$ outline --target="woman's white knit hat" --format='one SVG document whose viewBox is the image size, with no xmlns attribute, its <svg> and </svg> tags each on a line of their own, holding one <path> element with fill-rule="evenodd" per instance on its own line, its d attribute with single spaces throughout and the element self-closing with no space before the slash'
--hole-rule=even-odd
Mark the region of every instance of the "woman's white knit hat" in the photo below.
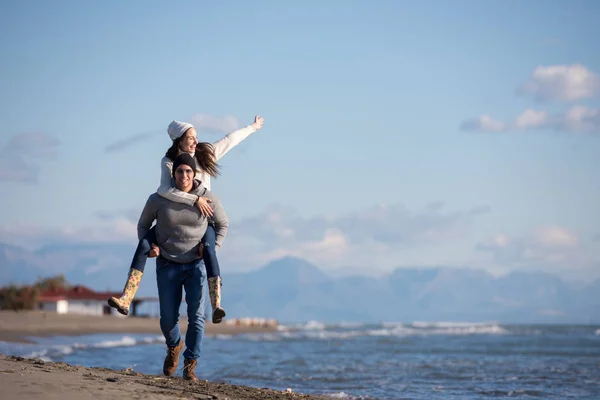
<svg viewBox="0 0 600 400">
<path fill-rule="evenodd" d="M 168 131 L 169 136 L 173 141 L 177 139 L 183 135 L 188 129 L 193 128 L 193 125 L 189 123 L 185 122 L 176 121 L 174 120 L 169 124 Z"/>
</svg>

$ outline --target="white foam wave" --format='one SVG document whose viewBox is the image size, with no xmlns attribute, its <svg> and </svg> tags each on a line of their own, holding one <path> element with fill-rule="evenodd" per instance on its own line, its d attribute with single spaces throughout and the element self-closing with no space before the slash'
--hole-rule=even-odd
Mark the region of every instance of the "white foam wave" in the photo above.
<svg viewBox="0 0 600 400">
<path fill-rule="evenodd" d="M 395 337 L 441 335 L 471 335 L 482 334 L 495 335 L 508 334 L 508 330 L 495 323 L 470 323 L 442 322 L 428 323 L 422 322 L 406 324 L 400 323 L 383 323 L 378 327 L 367 329 L 367 325 L 359 324 L 358 329 L 343 329 L 339 324 L 326 326 L 321 323 L 311 321 L 305 324 L 290 326 L 276 333 L 257 334 L 245 335 L 248 340 L 255 341 L 271 341 L 309 339 L 322 340 L 343 340 L 366 336 L 383 337 Z M 302 329 L 298 327 L 308 327 L 308 329 Z"/>
<path fill-rule="evenodd" d="M 233 338 L 233 335 L 229 334 L 216 334 L 215 336 L 214 334 L 214 339 L 221 340 L 228 340 Z"/>
<path fill-rule="evenodd" d="M 58 345 L 49 345 L 48 347 L 35 351 L 31 352 L 23 357 L 30 358 L 39 358 L 45 361 L 52 361 L 63 356 L 71 354 L 76 350 L 95 348 L 104 348 L 125 347 L 134 346 L 140 344 L 148 344 L 164 342 L 164 337 L 160 336 L 137 339 L 127 336 L 123 336 L 122 338 L 114 340 L 105 340 L 93 343 L 74 343 L 70 345 L 66 345 L 62 344 Z"/>
<path fill-rule="evenodd" d="M 317 321 L 312 320 L 307 322 L 303 325 L 300 325 L 299 328 L 305 330 L 324 330 L 326 329 L 326 325 L 324 323 Z"/>
<path fill-rule="evenodd" d="M 358 337 L 370 336 L 377 337 L 395 337 L 441 335 L 475 335 L 479 334 L 498 335 L 510 333 L 508 330 L 495 323 L 456 323 L 452 322 L 418 323 L 405 324 L 401 323 L 382 323 L 380 326 L 373 329 L 352 329 L 341 329 L 339 325 L 332 325 L 321 328 L 318 324 L 311 322 L 301 326 L 310 326 L 312 329 L 295 329 L 291 328 L 274 333 L 246 335 L 246 338 L 252 341 L 272 341 L 305 339 L 328 340 L 343 340 Z"/>
<path fill-rule="evenodd" d="M 409 324 L 416 328 L 421 328 L 425 329 L 430 328 L 468 328 L 478 326 L 486 326 L 492 324 L 496 324 L 496 322 L 446 322 L 442 321 L 438 322 L 428 322 L 416 321 Z"/>
<path fill-rule="evenodd" d="M 343 321 L 337 324 L 340 328 L 346 328 L 350 329 L 354 328 L 354 329 L 362 327 L 366 325 L 364 323 L 354 322 L 345 322 Z"/>
<path fill-rule="evenodd" d="M 108 340 L 97 343 L 88 347 L 99 348 L 108 348 L 117 347 L 134 346 L 139 342 L 134 338 L 127 336 L 121 338 L 116 340 Z"/>
<path fill-rule="evenodd" d="M 299 330 L 308 331 L 320 331 L 334 329 L 357 329 L 365 326 L 365 323 L 355 322 L 342 322 L 331 324 L 326 324 L 319 321 L 312 320 L 305 323 L 288 325 L 279 325 L 277 328 L 278 331 L 283 332 Z"/>
<path fill-rule="evenodd" d="M 367 334 L 371 336 L 400 336 L 423 335 L 459 335 L 482 334 L 505 334 L 509 332 L 506 329 L 496 324 L 460 324 L 462 325 L 450 324 L 447 325 L 443 324 L 438 325 L 430 324 L 426 325 L 426 327 L 416 327 L 412 323 L 413 327 L 409 326 L 399 325 L 394 327 L 388 328 L 369 330 Z"/>
<path fill-rule="evenodd" d="M 333 393 L 328 395 L 328 397 L 339 399 L 351 399 L 352 397 L 346 393 L 344 392 L 339 392 L 337 393 Z"/>
</svg>

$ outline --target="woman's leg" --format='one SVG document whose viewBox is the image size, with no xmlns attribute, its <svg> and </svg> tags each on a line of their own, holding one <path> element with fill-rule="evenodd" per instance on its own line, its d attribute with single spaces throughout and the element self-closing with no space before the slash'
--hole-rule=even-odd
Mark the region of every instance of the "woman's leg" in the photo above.
<svg viewBox="0 0 600 400">
<path fill-rule="evenodd" d="M 220 303 L 221 301 L 221 281 L 219 265 L 216 254 L 216 235 L 213 223 L 209 222 L 206 232 L 202 240 L 203 250 L 203 260 L 206 268 L 208 280 L 208 284 L 211 301 L 212 315 L 212 323 L 220 323 L 226 314 Z"/>
<path fill-rule="evenodd" d="M 156 236 L 155 227 L 153 226 L 143 238 L 139 242 L 131 262 L 130 269 L 136 269 L 143 273 L 145 268 L 146 263 L 148 258 L 148 254 L 152 247 L 152 244 L 156 244 Z"/>
<path fill-rule="evenodd" d="M 120 297 L 113 296 L 108 300 L 108 304 L 120 313 L 127 316 L 129 312 L 129 307 L 139 287 L 149 252 L 153 243 L 156 243 L 156 236 L 155 229 L 153 226 L 144 237 L 139 242 L 131 262 L 127 279 L 122 293 Z"/>
</svg>

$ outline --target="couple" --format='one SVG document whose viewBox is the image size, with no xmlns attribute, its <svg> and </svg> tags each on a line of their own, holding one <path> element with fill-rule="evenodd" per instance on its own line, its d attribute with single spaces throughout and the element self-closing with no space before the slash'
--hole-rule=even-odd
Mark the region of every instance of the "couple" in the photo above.
<svg viewBox="0 0 600 400">
<path fill-rule="evenodd" d="M 156 274 L 159 298 L 160 316 L 160 326 L 167 343 L 167 355 L 164 361 L 163 373 L 169 377 L 176 372 L 181 352 L 185 345 L 183 377 L 187 380 L 198 381 L 195 372 L 196 361 L 199 356 L 204 331 L 205 287 L 208 282 L 209 294 L 211 299 L 213 323 L 219 323 L 226 315 L 220 304 L 221 290 L 220 270 L 216 254 L 216 247 L 220 247 L 228 231 L 228 218 L 218 198 L 210 190 L 210 176 L 215 177 L 219 174 L 217 160 L 251 134 L 262 128 L 264 118 L 256 116 L 253 124 L 233 132 L 213 144 L 198 142 L 195 128 L 189 123 L 174 121 L 168 126 L 168 134 L 173 142 L 161 162 L 161 184 L 157 191 L 148 198 L 138 222 L 138 243 L 123 292 L 120 297 L 111 297 L 107 303 L 126 316 L 139 286 L 147 258 L 156 257 Z M 182 287 L 185 291 L 187 307 L 188 325 L 185 341 L 181 339 L 178 323 L 179 311 L 182 299 Z M 200 267 L 203 260 L 206 272 Z"/>
</svg>

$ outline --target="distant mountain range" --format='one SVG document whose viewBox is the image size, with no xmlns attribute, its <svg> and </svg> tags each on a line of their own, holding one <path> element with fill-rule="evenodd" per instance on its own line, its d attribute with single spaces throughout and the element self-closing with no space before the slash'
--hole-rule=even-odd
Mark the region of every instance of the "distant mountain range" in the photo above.
<svg viewBox="0 0 600 400">
<path fill-rule="evenodd" d="M 223 304 L 230 317 L 247 316 L 275 318 L 282 322 L 298 322 L 316 320 L 325 322 L 438 321 L 465 321 L 474 322 L 495 321 L 507 323 L 600 323 L 600 279 L 581 285 L 570 284 L 557 276 L 542 272 L 514 272 L 502 277 L 495 277 L 480 269 L 440 267 L 436 268 L 398 268 L 385 277 L 354 276 L 334 278 L 305 260 L 287 257 L 274 261 L 260 269 L 244 273 L 225 273 L 223 277 Z M 11 283 L 32 283 L 36 278 L 50 276 L 62 272 L 71 283 L 84 285 L 97 290 L 122 290 L 132 252 L 131 245 L 86 245 L 50 246 L 33 252 L 19 247 L 0 243 L 0 285 Z M 154 260 L 150 260 L 138 295 L 156 296 Z"/>
</svg>

